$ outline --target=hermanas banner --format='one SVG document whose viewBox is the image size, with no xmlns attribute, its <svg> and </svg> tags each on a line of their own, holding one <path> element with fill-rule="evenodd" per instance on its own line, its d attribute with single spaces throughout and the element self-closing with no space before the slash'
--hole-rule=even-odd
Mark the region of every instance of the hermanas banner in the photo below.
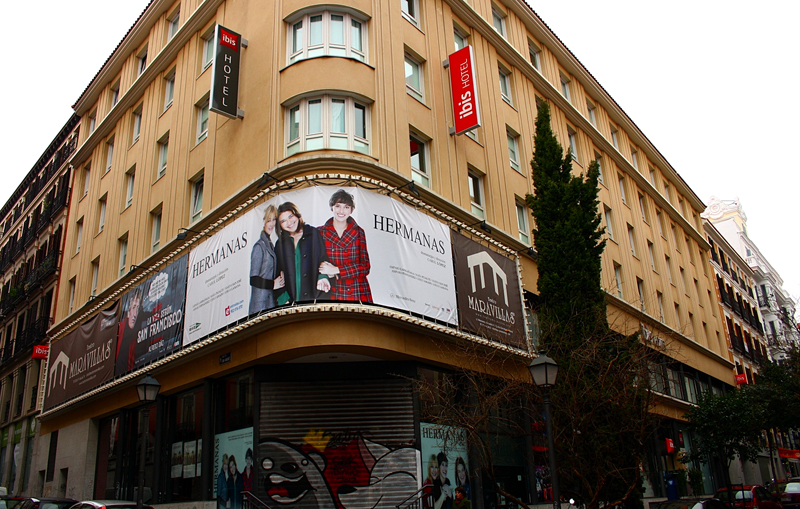
<svg viewBox="0 0 800 509">
<path fill-rule="evenodd" d="M 193 250 L 189 256 L 184 346 L 244 317 L 286 304 L 325 301 L 372 303 L 411 312 L 457 325 L 456 301 L 449 227 L 439 221 L 387 196 L 352 186 L 332 187 L 319 186 L 282 193 L 268 200 L 230 224 Z"/>
<path fill-rule="evenodd" d="M 525 347 L 524 312 L 516 262 L 463 235 L 453 232 L 453 254 L 455 262 L 458 285 L 458 303 L 462 328 L 500 342 L 519 347 Z"/>
<path fill-rule="evenodd" d="M 147 279 L 126 293 L 121 300 L 121 310 L 117 348 L 115 352 L 115 374 L 120 376 L 139 368 L 169 354 L 173 351 L 180 348 L 183 334 L 183 318 L 186 295 L 187 254 Z"/>
<path fill-rule="evenodd" d="M 112 379 L 114 374 L 114 355 L 118 320 L 117 315 L 118 303 L 115 303 L 111 308 L 101 311 L 68 335 L 51 344 L 44 403 L 44 409 L 47 410 L 96 387 Z"/>
</svg>

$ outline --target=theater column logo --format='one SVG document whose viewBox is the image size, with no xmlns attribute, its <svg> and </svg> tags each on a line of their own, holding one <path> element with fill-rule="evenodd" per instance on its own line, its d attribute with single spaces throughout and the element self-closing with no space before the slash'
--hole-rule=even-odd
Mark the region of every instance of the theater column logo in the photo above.
<svg viewBox="0 0 800 509">
<path fill-rule="evenodd" d="M 50 390 L 60 383 L 65 391 L 66 390 L 67 374 L 70 361 L 69 357 L 65 353 L 65 352 L 61 350 L 49 371 L 50 382 L 48 385 L 48 397 L 50 393 Z"/>
<path fill-rule="evenodd" d="M 483 251 L 467 257 L 467 264 L 470 271 L 472 294 L 477 292 L 475 275 L 476 269 L 480 276 L 481 290 L 486 288 L 484 264 L 490 269 L 494 286 L 495 295 L 501 296 L 498 281 L 502 281 L 502 294 L 504 305 L 509 306 L 507 285 L 508 287 L 507 275 L 497 263 L 492 258 L 487 251 Z"/>
</svg>

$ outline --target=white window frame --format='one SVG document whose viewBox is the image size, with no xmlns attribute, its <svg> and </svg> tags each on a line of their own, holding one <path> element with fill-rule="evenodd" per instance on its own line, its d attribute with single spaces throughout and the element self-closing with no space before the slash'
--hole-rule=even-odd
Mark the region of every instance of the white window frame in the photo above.
<svg viewBox="0 0 800 509">
<path fill-rule="evenodd" d="M 454 38 L 455 50 L 457 51 L 469 45 L 469 35 L 465 33 L 466 32 L 454 24 Z"/>
<path fill-rule="evenodd" d="M 500 86 L 501 96 L 504 101 L 510 105 L 513 105 L 513 96 L 512 87 L 511 72 L 505 69 L 502 65 L 498 65 L 499 82 Z"/>
<path fill-rule="evenodd" d="M 96 120 L 97 112 L 98 111 L 94 110 L 89 114 L 89 134 L 93 133 L 96 127 Z"/>
<path fill-rule="evenodd" d="M 190 216 L 191 222 L 194 222 L 202 218 L 204 183 L 204 174 L 202 174 L 191 182 L 191 191 Z"/>
<path fill-rule="evenodd" d="M 409 136 L 410 146 L 410 157 L 412 173 L 412 180 L 417 183 L 426 187 L 430 188 L 430 177 L 428 155 L 429 157 L 428 142 L 412 131 Z M 417 151 L 413 152 L 416 145 Z"/>
<path fill-rule="evenodd" d="M 147 67 L 148 51 L 148 47 L 146 44 L 143 49 L 137 54 L 136 61 L 137 77 L 143 73 Z"/>
<path fill-rule="evenodd" d="M 562 96 L 569 102 L 571 103 L 570 79 L 566 77 L 563 73 L 559 73 L 561 92 Z"/>
<path fill-rule="evenodd" d="M 657 301 L 659 309 L 659 319 L 662 324 L 665 320 L 664 316 L 663 301 L 663 295 L 661 292 L 657 292 Z"/>
<path fill-rule="evenodd" d="M 367 63 L 368 56 L 367 20 L 343 11 L 317 10 L 305 13 L 302 17 L 293 17 L 287 24 L 287 65 L 306 59 L 327 56 L 350 58 Z M 336 42 L 332 40 L 334 32 L 334 18 L 341 18 L 342 26 L 341 34 L 342 40 Z M 311 30 L 313 23 L 319 23 L 319 32 Z M 318 32 L 319 40 L 311 40 Z"/>
<path fill-rule="evenodd" d="M 425 98 L 424 93 L 424 63 L 419 59 L 406 51 L 404 61 L 404 70 L 407 93 L 423 103 Z M 416 73 L 416 80 L 413 78 Z"/>
<path fill-rule="evenodd" d="M 82 242 L 84 217 L 81 217 L 76 223 L 76 231 L 75 252 L 76 254 L 80 252 Z"/>
<path fill-rule="evenodd" d="M 132 116 L 132 140 L 131 145 L 135 144 L 139 139 L 141 132 L 142 117 L 143 105 L 139 104 L 134 110 Z"/>
<path fill-rule="evenodd" d="M 586 102 L 587 106 L 588 118 L 592 125 L 597 126 L 596 111 L 596 107 L 588 98 Z"/>
<path fill-rule="evenodd" d="M 76 284 L 76 278 L 74 277 L 69 280 L 69 299 L 68 312 L 71 313 L 73 312 L 75 296 Z"/>
<path fill-rule="evenodd" d="M 612 123 L 610 126 L 611 131 L 611 135 L 612 145 L 618 150 L 619 150 L 619 146 L 618 131 Z"/>
<path fill-rule="evenodd" d="M 622 203 L 627 205 L 626 178 L 620 173 L 618 173 L 618 181 L 621 199 Z"/>
<path fill-rule="evenodd" d="M 647 208 L 647 205 L 645 201 L 645 197 L 642 193 L 638 193 L 638 197 L 640 206 L 640 210 L 642 219 L 645 223 L 650 224 L 649 212 Z"/>
<path fill-rule="evenodd" d="M 494 28 L 503 38 L 507 38 L 506 31 L 506 15 L 500 10 L 496 6 L 492 5 L 492 24 Z"/>
<path fill-rule="evenodd" d="M 201 37 L 202 44 L 201 45 L 201 72 L 210 67 L 213 62 L 214 54 L 214 25 Z"/>
<path fill-rule="evenodd" d="M 511 167 L 516 171 L 522 173 L 520 161 L 519 148 L 519 136 L 514 132 L 507 127 L 507 138 L 509 154 L 509 158 Z"/>
<path fill-rule="evenodd" d="M 612 211 L 609 207 L 604 207 L 604 217 L 606 224 L 606 232 L 610 240 L 614 241 L 614 232 Z"/>
<path fill-rule="evenodd" d="M 636 246 L 636 240 L 634 228 L 632 225 L 628 224 L 627 227 L 631 253 L 634 257 L 638 258 Z"/>
<path fill-rule="evenodd" d="M 285 109 L 285 143 L 287 157 L 305 151 L 328 149 L 353 151 L 369 155 L 371 143 L 370 106 L 365 103 L 350 96 L 323 94 L 323 95 L 308 97 L 289 105 Z M 319 104 L 320 116 L 319 120 L 320 132 L 309 133 L 309 108 L 310 104 Z M 334 104 L 344 104 L 344 132 L 333 131 L 333 116 Z M 356 133 L 357 125 L 356 121 L 359 116 L 363 116 L 363 133 Z M 320 147 L 309 148 L 309 142 L 320 139 L 323 141 Z M 347 148 L 332 146 L 332 140 L 339 142 L 346 140 Z M 296 110 L 296 128 L 293 130 L 292 114 Z"/>
<path fill-rule="evenodd" d="M 115 140 L 114 136 L 112 135 L 106 144 L 106 160 L 105 173 L 108 173 L 111 169 L 113 161 L 114 142 Z"/>
<path fill-rule="evenodd" d="M 637 277 L 637 290 L 639 294 L 640 308 L 642 312 L 646 312 L 645 300 L 644 296 L 645 294 L 644 285 L 644 281 Z"/>
<path fill-rule="evenodd" d="M 210 114 L 210 106 L 209 99 L 207 98 L 197 105 L 196 104 L 197 126 L 196 143 L 198 144 L 204 140 L 205 140 L 208 134 Z"/>
<path fill-rule="evenodd" d="M 162 220 L 162 212 L 161 207 L 155 211 L 151 213 L 152 218 L 151 221 L 151 252 L 155 252 L 159 249 L 160 243 Z"/>
<path fill-rule="evenodd" d="M 164 106 L 163 110 L 166 110 L 173 104 L 174 98 L 175 78 L 176 74 L 175 68 L 164 77 Z"/>
<path fill-rule="evenodd" d="M 98 233 L 102 232 L 104 229 L 107 207 L 107 193 L 99 201 L 99 208 Z"/>
<path fill-rule="evenodd" d="M 97 290 L 99 278 L 99 257 L 91 262 L 92 277 L 91 282 L 91 291 L 90 295 L 94 298 L 97 294 Z"/>
<path fill-rule="evenodd" d="M 135 166 L 126 173 L 126 199 L 124 208 L 129 208 L 132 204 L 134 191 L 135 181 Z"/>
<path fill-rule="evenodd" d="M 127 256 L 128 240 L 127 235 L 119 239 L 119 277 L 125 276 L 127 265 Z"/>
<path fill-rule="evenodd" d="M 157 179 L 159 179 L 166 174 L 168 158 L 169 154 L 169 131 L 158 143 L 158 164 Z"/>
<path fill-rule="evenodd" d="M 638 156 L 638 152 L 634 149 L 632 147 L 631 152 L 631 163 L 633 167 L 637 170 L 639 169 Z"/>
<path fill-rule="evenodd" d="M 167 39 L 171 40 L 180 28 L 180 5 L 171 15 L 167 20 L 168 26 Z"/>
<path fill-rule="evenodd" d="M 526 205 L 520 201 L 516 201 L 515 206 L 517 215 L 518 229 L 518 237 L 524 244 L 530 245 L 530 229 L 528 226 L 528 209 Z"/>
<path fill-rule="evenodd" d="M 652 184 L 655 189 L 656 185 L 656 173 L 655 169 L 651 166 L 649 166 L 649 174 L 651 186 Z"/>
<path fill-rule="evenodd" d="M 617 292 L 617 298 L 624 299 L 623 283 L 622 272 L 622 266 L 615 262 L 613 264 L 615 281 Z"/>
<path fill-rule="evenodd" d="M 413 24 L 414 26 L 419 27 L 420 23 L 419 13 L 420 11 L 419 0 L 401 0 L 401 10 L 403 17 Z"/>
<path fill-rule="evenodd" d="M 485 219 L 486 215 L 485 207 L 484 180 L 484 176 L 472 170 L 469 170 L 468 175 L 468 185 L 471 207 L 471 212 L 482 219 Z"/>
<path fill-rule="evenodd" d="M 571 126 L 567 126 L 568 137 L 569 143 L 569 149 L 572 159 L 579 163 L 578 156 L 577 137 L 577 133 Z"/>
<path fill-rule="evenodd" d="M 84 166 L 83 175 L 83 181 L 84 187 L 83 191 L 82 198 L 88 195 L 90 185 L 91 169 L 91 163 Z"/>
<path fill-rule="evenodd" d="M 537 71 L 541 72 L 541 49 L 536 44 L 529 40 L 528 42 L 529 50 L 529 55 L 530 61 L 532 65 Z"/>
<path fill-rule="evenodd" d="M 120 89 L 120 81 L 118 80 L 110 87 L 111 97 L 111 107 L 113 108 L 117 103 L 119 99 Z"/>
<path fill-rule="evenodd" d="M 602 156 L 599 152 L 595 151 L 594 153 L 595 161 L 597 162 L 598 166 L 598 181 L 599 183 L 604 185 L 605 186 L 603 170 L 602 163 Z"/>
</svg>

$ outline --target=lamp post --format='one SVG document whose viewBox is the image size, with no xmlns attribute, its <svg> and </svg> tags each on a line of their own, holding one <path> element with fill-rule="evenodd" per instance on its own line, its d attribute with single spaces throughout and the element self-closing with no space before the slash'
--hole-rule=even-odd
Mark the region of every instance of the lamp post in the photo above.
<svg viewBox="0 0 800 509">
<path fill-rule="evenodd" d="M 148 374 L 136 385 L 138 397 L 140 402 L 146 403 L 143 414 L 143 427 L 138 478 L 137 509 L 142 509 L 143 505 L 143 497 L 147 441 L 149 426 L 149 405 L 155 401 L 161 386 L 156 379 L 152 377 Z"/>
<path fill-rule="evenodd" d="M 552 420 L 550 405 L 550 387 L 555 386 L 558 369 L 558 366 L 553 359 L 544 354 L 541 354 L 531 362 L 528 368 L 532 376 L 535 385 L 543 390 L 543 400 L 545 412 L 547 440 L 548 440 L 548 452 L 550 468 L 553 497 L 553 505 L 554 509 L 560 509 L 560 496 L 556 465 Z"/>
</svg>

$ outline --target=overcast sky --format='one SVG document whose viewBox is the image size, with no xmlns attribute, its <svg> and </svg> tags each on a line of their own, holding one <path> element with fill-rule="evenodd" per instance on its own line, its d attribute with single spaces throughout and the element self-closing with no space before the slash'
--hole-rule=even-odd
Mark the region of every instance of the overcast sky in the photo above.
<svg viewBox="0 0 800 509">
<path fill-rule="evenodd" d="M 785 287 L 795 299 L 800 296 L 800 265 L 797 261 L 800 167 L 793 149 L 800 138 L 800 101 L 796 95 L 800 76 L 796 58 L 800 45 L 795 21 L 800 18 L 800 2 L 765 0 L 756 3 L 685 0 L 665 2 L 574 0 L 528 0 L 534 9 L 603 86 L 707 205 L 712 195 L 726 200 L 738 197 L 748 218 L 749 235 L 785 281 Z M 150 0 L 128 0 L 110 3 L 106 0 L 43 1 L 36 4 L 36 24 L 9 23 L 5 39 L 15 48 L 6 57 L 0 91 L 5 103 L 6 120 L 0 127 L 0 153 L 4 158 L 0 178 L 0 204 L 4 204 L 72 113 L 71 106 Z M 6 7 L 11 20 L 30 19 L 30 5 L 14 1 Z"/>
</svg>

